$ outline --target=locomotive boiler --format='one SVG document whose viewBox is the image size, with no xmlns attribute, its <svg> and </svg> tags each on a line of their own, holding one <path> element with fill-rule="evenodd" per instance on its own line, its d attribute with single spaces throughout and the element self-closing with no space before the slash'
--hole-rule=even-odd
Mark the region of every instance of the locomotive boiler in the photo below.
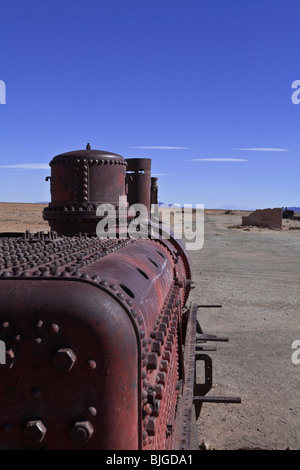
<svg viewBox="0 0 300 470">
<path fill-rule="evenodd" d="M 97 226 L 104 217 L 98 213 L 99 206 L 109 207 L 118 214 L 120 197 L 127 197 L 127 207 L 137 203 L 149 208 L 157 197 L 156 179 L 151 178 L 151 159 L 125 159 L 120 155 L 91 149 L 89 144 L 85 150 L 69 152 L 54 157 L 50 163 L 51 201 L 42 216 L 50 223 L 49 232 L 1 233 L 0 240 L 0 338 L 6 354 L 0 366 L 0 449 L 94 450 L 153 450 L 190 449 L 192 426 L 211 386 L 211 361 L 203 352 L 203 341 L 219 338 L 205 336 L 197 324 L 197 304 L 187 304 L 192 282 L 190 260 L 182 242 L 174 237 L 126 237 L 117 223 L 115 237 L 97 237 Z M 205 384 L 197 384 L 195 366 L 197 360 L 204 361 L 206 373 Z M 158 220 L 157 227 L 160 234 L 164 231 Z"/>
</svg>

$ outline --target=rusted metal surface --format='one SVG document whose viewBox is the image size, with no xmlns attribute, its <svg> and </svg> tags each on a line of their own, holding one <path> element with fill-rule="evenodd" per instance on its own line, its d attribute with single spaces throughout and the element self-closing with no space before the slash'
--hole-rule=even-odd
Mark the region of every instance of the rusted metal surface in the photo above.
<svg viewBox="0 0 300 470">
<path fill-rule="evenodd" d="M 99 279 L 89 279 L 87 266 L 81 272 L 69 270 L 71 266 L 66 256 L 60 256 L 60 265 L 57 270 L 43 270 L 44 265 L 27 270 L 17 280 L 12 272 L 9 278 L 8 271 L 0 284 L 1 305 L 0 310 L 1 336 L 6 342 L 7 348 L 12 349 L 15 357 L 13 367 L 1 366 L 1 420 L 12 432 L 6 433 L 2 426 L 0 441 L 5 448 L 27 448 L 70 449 L 82 448 L 91 449 L 133 449 L 138 447 L 139 431 L 139 415 L 138 399 L 140 387 L 139 361 L 140 353 L 140 326 L 129 309 L 125 309 L 114 291 L 109 278 L 107 287 L 101 285 Z M 27 422 L 41 421 L 47 429 L 42 441 L 28 443 L 26 434 Z M 84 440 L 78 437 L 79 430 L 74 433 L 74 424 L 89 421 L 94 430 L 93 435 Z M 127 428 L 127 433 L 115 430 Z M 84 257 L 86 265 L 91 257 Z"/>
<path fill-rule="evenodd" d="M 178 414 L 177 419 L 177 429 L 175 443 L 175 448 L 181 450 L 187 450 L 191 449 L 193 433 L 197 432 L 195 424 L 200 414 L 201 408 L 203 403 L 228 403 L 241 404 L 241 397 L 214 396 L 208 395 L 213 385 L 212 362 L 211 357 L 206 354 L 196 352 L 200 349 L 202 351 L 212 351 L 216 348 L 206 348 L 202 346 L 198 347 L 198 343 L 209 341 L 228 341 L 228 338 L 220 338 L 214 335 L 197 334 L 197 330 L 199 326 L 197 318 L 197 304 L 191 303 L 186 315 L 187 319 L 186 332 L 184 343 L 184 376 L 181 385 L 181 390 L 179 398 Z M 204 381 L 199 384 L 197 376 L 197 362 L 204 362 Z"/>
<path fill-rule="evenodd" d="M 129 206 L 136 204 L 142 204 L 148 209 L 148 214 L 150 213 L 151 193 L 151 159 L 143 158 L 126 158 L 127 168 L 127 174 L 126 179 L 128 187 L 127 197 Z"/>
<path fill-rule="evenodd" d="M 50 449 L 157 450 L 190 449 L 192 423 L 204 401 L 217 401 L 215 397 L 205 398 L 211 387 L 211 359 L 198 352 L 206 349 L 198 343 L 227 339 L 204 334 L 197 324 L 197 305 L 186 306 L 192 283 L 191 264 L 183 243 L 171 234 L 165 237 L 165 228 L 158 219 L 149 227 L 149 219 L 144 220 L 140 227 L 146 237 L 132 238 L 99 238 L 94 236 L 98 219 L 96 211 L 99 204 L 110 203 L 118 210 L 119 198 L 127 194 L 129 204 L 144 204 L 150 211 L 151 195 L 151 159 L 125 159 L 119 155 L 91 149 L 89 143 L 86 150 L 70 152 L 56 156 L 51 162 L 51 202 L 42 215 L 50 224 L 50 232 L 0 234 L 0 339 L 6 347 L 5 364 L 0 363 L 0 449 Z M 205 360 L 206 380 L 203 387 L 197 384 L 195 362 Z M 154 228 L 159 236 L 153 239 L 150 231 Z"/>
<path fill-rule="evenodd" d="M 175 448 L 179 450 L 189 450 L 191 446 L 191 441 L 193 405 L 195 374 L 195 356 L 196 338 L 197 316 L 197 308 L 196 304 L 191 304 L 190 307 L 186 313 L 187 321 L 184 343 L 185 352 L 184 357 L 184 375 L 181 384 L 180 404 L 178 414 L 178 425 L 176 435 Z"/>
<path fill-rule="evenodd" d="M 1 448 L 90 449 L 172 449 L 176 422 L 177 384 L 180 377 L 178 367 L 178 331 L 181 327 L 182 297 L 180 291 L 184 290 L 185 278 L 181 277 L 181 287 L 175 285 L 173 254 L 154 240 L 100 240 L 96 237 L 59 237 L 52 232 L 33 235 L 28 232 L 22 237 L 4 237 L 0 239 L 2 255 L 0 282 L 0 339 L 6 339 L 7 349 L 13 351 L 14 361 L 1 366 L 1 383 L 0 394 L 2 426 L 0 432 Z"/>
<path fill-rule="evenodd" d="M 151 204 L 158 204 L 158 187 L 157 182 L 158 178 L 156 177 L 151 177 Z"/>
<path fill-rule="evenodd" d="M 56 156 L 50 161 L 51 173 L 50 181 L 51 195 L 51 202 L 48 207 L 44 209 L 43 218 L 48 221 L 51 229 L 61 235 L 76 235 L 80 232 L 96 235 L 96 227 L 97 221 L 96 212 L 98 205 L 110 203 L 117 208 L 120 196 L 125 196 L 125 179 L 127 163 L 122 156 L 109 152 L 91 149 L 88 144 L 87 149 L 68 152 Z"/>
</svg>

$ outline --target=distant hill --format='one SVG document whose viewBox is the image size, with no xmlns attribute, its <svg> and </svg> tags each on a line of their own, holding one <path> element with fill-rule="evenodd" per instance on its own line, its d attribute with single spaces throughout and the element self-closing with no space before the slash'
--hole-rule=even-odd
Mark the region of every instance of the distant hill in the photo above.
<svg viewBox="0 0 300 470">
<path fill-rule="evenodd" d="M 291 210 L 295 212 L 300 212 L 300 207 L 287 207 L 288 210 Z M 284 208 L 285 210 L 285 207 Z"/>
<path fill-rule="evenodd" d="M 255 209 L 251 207 L 243 207 L 232 204 L 230 204 L 220 207 L 206 207 L 204 203 L 204 208 L 206 209 L 210 209 L 231 210 L 250 211 L 254 211 Z M 181 208 L 180 207 L 184 208 L 183 207 L 185 206 L 178 204 L 172 204 L 161 202 L 159 202 L 158 205 L 160 206 L 164 205 L 166 207 L 173 207 L 173 206 Z M 193 205 L 192 205 L 193 207 L 195 206 Z"/>
<path fill-rule="evenodd" d="M 158 205 L 160 206 L 164 205 L 162 206 L 171 206 L 167 203 L 162 202 L 158 202 Z"/>
<path fill-rule="evenodd" d="M 235 210 L 250 211 L 254 211 L 255 209 L 251 207 L 244 207 L 238 206 L 234 204 L 230 204 L 219 207 L 219 209 L 230 210 Z"/>
<path fill-rule="evenodd" d="M 166 203 L 162 202 L 160 202 L 158 203 L 159 207 L 163 205 L 165 207 L 169 207 L 171 208 L 175 206 L 175 208 L 181 208 L 179 207 L 183 208 L 184 206 L 177 203 L 173 204 Z"/>
</svg>

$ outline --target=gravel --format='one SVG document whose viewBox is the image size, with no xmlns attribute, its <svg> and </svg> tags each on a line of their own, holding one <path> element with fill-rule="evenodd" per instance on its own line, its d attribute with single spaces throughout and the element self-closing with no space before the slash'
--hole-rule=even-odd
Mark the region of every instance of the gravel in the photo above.
<svg viewBox="0 0 300 470">
<path fill-rule="evenodd" d="M 239 449 L 295 450 L 300 448 L 300 397 L 299 382 L 300 366 L 292 363 L 292 342 L 300 339 L 299 300 L 300 278 L 300 230 L 288 230 L 291 225 L 297 228 L 298 223 L 284 222 L 283 230 L 271 230 L 267 228 L 241 227 L 241 213 L 225 214 L 221 211 L 205 211 L 205 239 L 203 249 L 190 252 L 193 269 L 194 288 L 189 300 L 201 304 L 222 304 L 222 308 L 198 308 L 198 318 L 204 333 L 228 337 L 229 343 L 208 343 L 217 347 L 217 351 L 208 353 L 213 359 L 213 386 L 208 395 L 241 397 L 241 404 L 203 404 L 197 424 L 201 448 L 232 450 Z M 199 383 L 203 381 L 203 371 L 199 367 L 198 376 Z"/>
</svg>

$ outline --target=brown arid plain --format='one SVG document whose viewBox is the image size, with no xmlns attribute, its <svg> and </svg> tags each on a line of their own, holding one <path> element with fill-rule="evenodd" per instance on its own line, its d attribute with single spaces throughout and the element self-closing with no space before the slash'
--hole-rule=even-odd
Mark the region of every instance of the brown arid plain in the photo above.
<svg viewBox="0 0 300 470">
<path fill-rule="evenodd" d="M 229 338 L 229 342 L 209 343 L 218 350 L 208 353 L 213 359 L 213 386 L 208 395 L 241 397 L 241 404 L 203 404 L 197 424 L 199 443 L 201 449 L 232 450 L 241 449 L 300 450 L 300 366 L 292 362 L 292 343 L 300 338 L 300 221 L 283 219 L 282 229 L 273 229 L 241 226 L 243 216 L 250 212 L 215 210 L 205 210 L 204 225 L 204 244 L 202 249 L 189 252 L 192 265 L 194 286 L 189 299 L 199 305 L 220 304 L 223 308 L 198 308 L 198 316 L 203 332 Z M 0 203 L 0 232 L 47 231 L 49 226 L 42 218 L 43 204 Z M 197 372 L 200 383 L 204 372 L 200 368 Z"/>
</svg>

